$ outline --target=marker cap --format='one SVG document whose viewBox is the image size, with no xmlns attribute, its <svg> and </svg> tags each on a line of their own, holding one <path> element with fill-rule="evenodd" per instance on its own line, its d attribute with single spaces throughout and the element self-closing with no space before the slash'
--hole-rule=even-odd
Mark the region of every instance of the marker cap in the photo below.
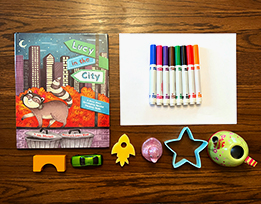
<svg viewBox="0 0 261 204">
<path fill-rule="evenodd" d="M 156 64 L 156 46 L 157 45 L 154 44 L 150 45 L 150 64 Z"/>
<path fill-rule="evenodd" d="M 186 51 L 186 47 L 187 46 L 184 45 L 180 46 L 180 50 L 181 60 L 181 65 L 187 65 L 187 58 Z"/>
<path fill-rule="evenodd" d="M 193 50 L 194 60 L 194 64 L 199 64 L 199 52 L 198 45 L 193 45 Z"/>
<path fill-rule="evenodd" d="M 163 46 L 163 65 L 168 65 L 168 46 Z"/>
<path fill-rule="evenodd" d="M 170 46 L 168 50 L 169 54 L 169 66 L 175 66 L 175 48 L 172 46 Z"/>
<path fill-rule="evenodd" d="M 162 46 L 160 45 L 157 46 L 157 52 L 156 50 L 157 54 L 157 65 L 162 65 Z"/>
<path fill-rule="evenodd" d="M 175 46 L 175 65 L 181 65 L 180 58 L 180 46 Z"/>
<path fill-rule="evenodd" d="M 193 49 L 192 45 L 187 45 L 186 48 L 187 53 L 186 51 L 187 55 L 187 61 L 188 65 L 193 65 L 194 63 L 193 53 Z"/>
</svg>

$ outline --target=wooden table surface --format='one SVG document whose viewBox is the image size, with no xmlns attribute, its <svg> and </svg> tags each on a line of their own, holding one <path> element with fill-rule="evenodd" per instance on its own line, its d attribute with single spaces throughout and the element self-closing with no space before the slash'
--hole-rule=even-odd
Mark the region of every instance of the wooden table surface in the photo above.
<svg viewBox="0 0 261 204">
<path fill-rule="evenodd" d="M 43 0 L 35 1 L 1 0 L 0 31 L 0 84 L 0 126 L 1 130 L 0 143 L 0 203 L 158 203 L 261 203 L 261 163 L 254 168 L 244 164 L 235 168 L 227 168 L 219 166 L 210 160 L 205 149 L 201 154 L 202 168 L 198 169 L 188 164 L 176 169 L 172 167 L 172 155 L 164 146 L 162 158 L 155 164 L 147 162 L 141 155 L 141 146 L 146 139 L 152 136 L 157 137 L 161 142 L 171 139 L 177 138 L 183 126 L 120 126 L 119 50 L 119 33 L 237 33 L 237 101 L 238 123 L 234 125 L 197 125 L 189 126 L 193 133 L 195 138 L 207 140 L 215 132 L 224 129 L 230 130 L 242 136 L 248 143 L 251 157 L 261 162 L 261 67 L 260 63 L 261 43 L 261 2 L 257 0 L 221 0 L 217 1 L 197 0 L 178 1 L 154 0 L 113 1 L 99 0 Z M 54 33 L 58 32 L 85 33 L 107 33 L 109 38 L 110 82 L 111 144 L 110 148 L 102 149 L 28 150 L 16 150 L 15 121 L 15 83 L 14 60 L 14 32 L 35 32 Z M 48 166 L 40 173 L 32 173 L 32 159 L 34 154 L 67 154 L 67 171 L 63 173 L 57 173 L 53 166 Z M 110 154 L 112 146 L 123 133 L 127 133 L 136 149 L 136 156 L 129 158 L 130 164 L 121 168 L 119 164 L 115 164 L 116 156 Z M 71 156 L 78 154 L 91 154 L 94 153 L 103 154 L 104 164 L 100 168 L 76 169 L 69 164 Z M 193 155 L 183 149 L 183 156 L 193 159 Z"/>
</svg>

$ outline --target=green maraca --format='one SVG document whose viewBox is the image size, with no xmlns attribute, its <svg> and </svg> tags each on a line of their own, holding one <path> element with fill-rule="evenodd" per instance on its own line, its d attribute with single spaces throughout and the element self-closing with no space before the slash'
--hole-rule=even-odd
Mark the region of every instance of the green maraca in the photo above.
<svg viewBox="0 0 261 204">
<path fill-rule="evenodd" d="M 235 167 L 240 165 L 244 162 L 254 167 L 258 164 L 255 160 L 248 156 L 249 152 L 249 149 L 247 144 L 244 139 L 235 133 L 234 133 L 230 131 L 220 131 L 218 132 L 217 132 L 211 136 L 208 142 L 208 153 L 210 158 L 216 163 L 222 166 L 231 167 Z"/>
</svg>

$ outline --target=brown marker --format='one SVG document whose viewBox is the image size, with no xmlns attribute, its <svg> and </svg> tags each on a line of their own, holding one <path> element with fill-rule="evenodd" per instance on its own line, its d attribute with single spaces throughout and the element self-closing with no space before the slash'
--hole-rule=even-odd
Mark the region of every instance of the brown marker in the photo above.
<svg viewBox="0 0 261 204">
<path fill-rule="evenodd" d="M 175 97 L 176 99 L 176 76 L 175 59 L 175 50 L 173 46 L 170 46 L 169 49 L 169 76 L 170 92 L 170 106 L 175 106 L 176 101 Z"/>
</svg>

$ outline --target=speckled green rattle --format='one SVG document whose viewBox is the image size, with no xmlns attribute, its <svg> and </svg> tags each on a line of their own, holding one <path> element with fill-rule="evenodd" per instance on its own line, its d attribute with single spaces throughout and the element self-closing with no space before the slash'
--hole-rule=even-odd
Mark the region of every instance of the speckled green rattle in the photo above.
<svg viewBox="0 0 261 204">
<path fill-rule="evenodd" d="M 217 132 L 211 136 L 208 142 L 208 153 L 210 158 L 216 163 L 222 166 L 231 167 L 235 167 L 240 165 L 244 162 L 253 167 L 254 167 L 258 164 L 255 160 L 248 156 L 249 152 L 249 149 L 247 144 L 244 139 L 235 133 L 234 133 L 230 131 L 221 131 Z"/>
</svg>

